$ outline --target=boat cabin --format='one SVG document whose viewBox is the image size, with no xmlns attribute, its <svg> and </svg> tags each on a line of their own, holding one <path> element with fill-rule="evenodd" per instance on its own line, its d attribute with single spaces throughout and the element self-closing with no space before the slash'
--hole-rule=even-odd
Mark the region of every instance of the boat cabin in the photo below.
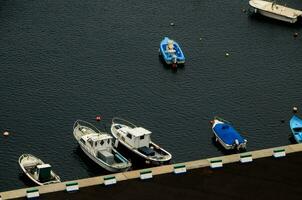
<svg viewBox="0 0 302 200">
<path fill-rule="evenodd" d="M 149 143 L 151 142 L 151 132 L 148 130 L 141 127 L 129 128 L 131 127 L 123 127 L 119 129 L 124 135 L 125 136 L 123 140 L 134 148 L 149 147 Z"/>
<path fill-rule="evenodd" d="M 38 178 L 41 182 L 45 182 L 50 180 L 51 178 L 51 165 L 47 164 L 40 164 L 42 165 L 37 165 L 37 170 Z"/>
<path fill-rule="evenodd" d="M 106 134 L 87 134 L 89 135 L 84 135 L 80 140 L 84 145 L 89 146 L 94 149 L 98 151 L 111 149 L 112 147 L 112 138 L 110 135 Z"/>
</svg>

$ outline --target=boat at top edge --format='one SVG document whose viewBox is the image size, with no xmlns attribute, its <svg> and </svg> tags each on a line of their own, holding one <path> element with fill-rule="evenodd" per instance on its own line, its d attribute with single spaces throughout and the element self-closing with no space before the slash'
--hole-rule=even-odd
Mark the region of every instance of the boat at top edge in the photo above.
<svg viewBox="0 0 302 200">
<path fill-rule="evenodd" d="M 254 13 L 258 13 L 264 16 L 283 21 L 291 23 L 295 23 L 302 15 L 302 11 L 277 4 L 274 2 L 265 1 L 261 0 L 250 0 L 249 3 L 250 6 L 254 9 L 253 11 Z"/>
</svg>

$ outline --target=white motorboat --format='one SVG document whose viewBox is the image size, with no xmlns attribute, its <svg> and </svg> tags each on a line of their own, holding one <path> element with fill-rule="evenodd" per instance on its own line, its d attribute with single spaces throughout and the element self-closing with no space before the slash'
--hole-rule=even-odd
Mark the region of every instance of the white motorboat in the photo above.
<svg viewBox="0 0 302 200">
<path fill-rule="evenodd" d="M 117 118 L 113 118 L 111 128 L 111 132 L 116 140 L 115 144 L 116 148 L 119 144 L 121 144 L 139 157 L 143 159 L 146 163 L 157 164 L 155 165 L 168 163 L 172 158 L 171 154 L 151 141 L 151 132 L 141 127 L 138 127 L 130 122 L 123 119 Z"/>
<path fill-rule="evenodd" d="M 96 127 L 89 123 L 81 120 L 77 120 L 74 124 L 73 129 L 73 133 L 75 138 L 78 142 L 81 148 L 87 156 L 100 166 L 107 170 L 111 172 L 115 172 L 126 171 L 131 167 L 131 163 L 114 148 L 112 144 L 112 136 L 107 133 L 99 131 Z"/>
<path fill-rule="evenodd" d="M 260 0 L 250 0 L 249 2 L 250 6 L 254 9 L 253 12 L 256 13 L 260 13 L 261 15 L 283 21 L 291 23 L 295 23 L 302 14 L 302 11 L 291 8 L 274 3 L 276 2 L 271 2 Z"/>
<path fill-rule="evenodd" d="M 59 176 L 54 173 L 51 169 L 51 165 L 44 163 L 43 161 L 36 157 L 30 154 L 22 154 L 19 158 L 19 164 L 24 173 L 34 182 L 39 185 L 44 185 L 61 182 Z"/>
</svg>

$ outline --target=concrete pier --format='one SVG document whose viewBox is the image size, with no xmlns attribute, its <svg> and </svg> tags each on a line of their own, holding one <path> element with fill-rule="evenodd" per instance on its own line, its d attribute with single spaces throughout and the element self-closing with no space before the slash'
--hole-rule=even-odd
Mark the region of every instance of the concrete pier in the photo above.
<svg viewBox="0 0 302 200">
<path fill-rule="evenodd" d="M 251 174 L 246 174 L 251 177 L 253 173 L 260 173 L 256 171 L 254 172 L 252 168 L 259 170 L 259 162 L 261 167 L 261 163 L 273 163 L 270 169 L 269 164 L 264 168 L 262 173 L 264 177 L 266 172 L 273 172 L 282 177 L 283 172 L 285 172 L 287 159 L 291 159 L 291 162 L 295 163 L 295 159 L 299 158 L 302 161 L 302 144 L 294 144 L 296 145 L 291 145 L 272 148 L 248 152 L 241 154 L 235 154 L 187 162 L 176 164 L 179 166 L 185 166 L 188 171 L 186 175 L 174 175 L 174 169 L 175 165 L 167 165 L 147 169 L 152 172 L 153 178 L 148 180 L 148 182 L 158 181 L 162 179 L 168 180 L 169 179 L 173 180 L 172 182 L 166 183 L 166 188 L 170 183 L 171 186 L 175 185 L 174 181 L 179 181 L 185 179 L 187 183 L 183 183 L 184 188 L 189 187 L 185 184 L 191 185 L 189 182 L 196 182 L 196 184 L 200 184 L 200 180 L 204 178 L 201 174 L 208 174 L 222 173 L 226 170 L 226 174 L 220 176 L 228 179 L 234 176 L 236 177 L 237 169 L 239 174 L 241 174 L 240 170 L 246 166 L 248 166 Z M 77 180 L 62 182 L 62 183 L 33 187 L 38 189 L 41 199 L 51 199 L 51 197 L 58 199 L 66 199 L 66 195 L 72 195 L 72 198 L 81 199 L 77 195 L 89 195 L 89 193 L 101 193 L 101 191 L 95 190 L 95 187 L 99 188 L 102 184 L 103 190 L 109 186 L 104 186 L 104 181 L 108 175 L 106 176 L 100 176 Z M 148 188 L 144 188 L 144 183 L 141 185 L 136 181 L 145 181 L 140 179 L 140 175 L 143 170 L 136 170 L 127 172 L 113 174 L 109 177 L 114 177 L 118 183 L 113 188 L 125 187 L 125 180 L 130 180 L 126 182 L 135 185 L 132 187 L 143 187 L 141 190 L 148 190 Z M 29 188 L 22 189 L 10 191 L 0 193 L 2 199 L 7 199 L 22 198 L 26 197 Z M 77 182 L 80 191 L 72 194 L 66 193 L 66 184 L 71 183 L 72 182 Z M 223 164 L 222 170 L 210 169 L 211 161 L 220 162 Z M 252 164 L 244 164 L 240 162 L 243 157 L 248 157 L 252 157 Z M 292 164 L 293 169 L 301 168 L 301 166 L 297 160 L 296 165 Z M 302 174 L 298 171 L 291 170 L 291 171 L 285 173 L 298 174 Z M 278 163 L 280 163 L 283 162 L 284 168 L 277 169 Z M 286 155 L 284 159 L 278 159 L 278 157 L 282 157 Z M 166 179 L 161 177 L 170 177 Z M 61 194 L 62 198 L 58 198 Z M 231 171 L 236 168 L 236 171 Z M 220 178 L 216 176 L 217 180 Z M 229 181 L 234 184 L 232 180 Z M 239 181 L 245 182 L 240 179 Z"/>
</svg>

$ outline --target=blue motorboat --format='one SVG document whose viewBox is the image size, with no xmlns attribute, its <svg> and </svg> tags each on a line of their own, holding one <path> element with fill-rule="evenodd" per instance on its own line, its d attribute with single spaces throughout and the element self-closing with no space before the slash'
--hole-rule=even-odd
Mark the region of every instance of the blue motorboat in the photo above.
<svg viewBox="0 0 302 200">
<path fill-rule="evenodd" d="M 302 119 L 301 119 L 295 115 L 291 118 L 290 122 L 290 126 L 293 136 L 297 143 L 302 143 Z"/>
<path fill-rule="evenodd" d="M 217 117 L 216 116 L 212 122 L 212 129 L 215 135 L 215 137 L 216 141 L 220 143 L 224 148 L 228 150 L 232 149 L 236 149 L 238 150 L 242 149 L 246 149 L 247 140 L 242 137 L 232 126 L 230 123 L 220 118 Z"/>
<path fill-rule="evenodd" d="M 165 37 L 161 42 L 159 52 L 166 64 L 171 65 L 175 68 L 178 65 L 183 65 L 185 62 L 185 57 L 178 43 L 173 40 L 172 40 L 167 37 Z"/>
</svg>

